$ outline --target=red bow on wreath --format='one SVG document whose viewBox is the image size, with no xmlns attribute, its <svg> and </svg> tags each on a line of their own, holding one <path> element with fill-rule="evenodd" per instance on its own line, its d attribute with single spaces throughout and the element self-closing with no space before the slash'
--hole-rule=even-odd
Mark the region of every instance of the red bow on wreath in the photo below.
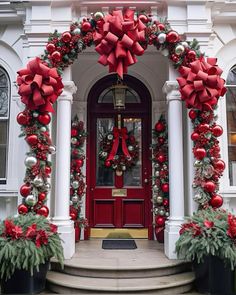
<svg viewBox="0 0 236 295">
<path fill-rule="evenodd" d="M 97 46 L 96 46 L 95 50 L 101 55 L 98 62 L 105 66 L 109 64 L 109 72 L 116 72 L 123 79 L 123 73 L 127 73 L 127 67 L 137 62 L 135 55 L 141 55 L 144 53 L 144 49 L 139 42 L 145 41 L 145 31 L 146 27 L 140 19 L 134 21 L 134 10 L 127 9 L 123 16 L 122 10 L 113 11 L 112 14 L 109 14 L 103 19 L 104 23 L 102 29 L 95 32 L 93 38 L 94 36 L 94 41 Z"/>
<path fill-rule="evenodd" d="M 21 101 L 31 110 L 36 110 L 38 109 L 43 112 L 52 112 L 54 111 L 52 106 L 53 104 L 61 93 L 63 89 L 63 84 L 60 77 L 57 72 L 57 68 L 50 68 L 44 64 L 41 59 L 37 57 L 29 62 L 26 69 L 18 70 L 17 84 L 19 85 L 19 93 L 21 97 Z"/>
<path fill-rule="evenodd" d="M 126 140 L 128 139 L 127 131 L 127 127 L 121 128 L 114 127 L 113 130 L 113 137 L 114 135 L 113 145 L 110 153 L 107 159 L 107 161 L 114 160 L 114 158 L 117 153 L 117 152 L 119 145 L 119 140 L 121 137 L 122 141 L 122 149 L 123 153 L 127 158 L 131 158 L 126 144 Z"/>
<path fill-rule="evenodd" d="M 187 108 L 196 108 L 200 110 L 204 107 L 212 110 L 212 106 L 216 105 L 219 97 L 225 95 L 226 89 L 224 86 L 225 81 L 219 76 L 222 74 L 222 70 L 216 65 L 216 58 L 207 58 L 207 60 L 203 57 L 198 60 L 190 63 L 190 67 L 180 67 L 179 71 L 182 77 L 177 78 L 180 88 L 180 92 L 183 100 L 185 100 Z"/>
</svg>

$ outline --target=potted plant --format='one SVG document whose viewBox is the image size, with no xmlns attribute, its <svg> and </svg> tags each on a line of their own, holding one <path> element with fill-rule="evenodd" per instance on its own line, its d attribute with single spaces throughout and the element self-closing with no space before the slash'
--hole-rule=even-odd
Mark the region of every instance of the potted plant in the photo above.
<svg viewBox="0 0 236 295">
<path fill-rule="evenodd" d="M 48 269 L 50 258 L 55 257 L 63 266 L 63 249 L 61 244 L 61 240 L 57 231 L 57 227 L 49 222 L 45 217 L 31 213 L 28 214 L 6 219 L 0 223 L 0 261 L 1 289 L 2 293 L 9 294 L 21 294 L 25 293 L 29 294 L 41 292 L 45 286 L 46 274 Z"/>
<path fill-rule="evenodd" d="M 81 232 L 81 228 L 82 228 L 86 229 L 88 226 L 88 222 L 87 218 L 81 217 L 78 218 L 78 219 L 74 221 L 75 235 L 75 240 L 77 243 L 80 239 Z"/>
<path fill-rule="evenodd" d="M 180 230 L 180 236 L 176 244 L 176 251 L 179 258 L 189 261 L 193 261 L 194 268 L 196 273 L 196 287 L 199 292 L 208 292 L 211 294 L 216 294 L 229 295 L 236 294 L 234 290 L 234 271 L 236 263 L 236 217 L 230 213 L 222 209 L 216 209 L 209 207 L 198 211 L 183 224 Z"/>
</svg>

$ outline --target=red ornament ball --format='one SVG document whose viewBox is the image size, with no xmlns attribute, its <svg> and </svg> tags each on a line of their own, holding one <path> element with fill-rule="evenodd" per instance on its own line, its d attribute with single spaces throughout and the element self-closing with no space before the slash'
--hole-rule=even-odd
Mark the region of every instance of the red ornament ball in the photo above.
<svg viewBox="0 0 236 295">
<path fill-rule="evenodd" d="M 51 173 L 51 167 L 49 166 L 45 166 L 44 171 L 46 175 L 47 173 L 47 175 Z"/>
<path fill-rule="evenodd" d="M 84 163 L 83 160 L 84 159 L 76 159 L 75 162 L 76 162 L 76 166 L 80 168 L 82 167 Z"/>
<path fill-rule="evenodd" d="M 168 193 L 169 191 L 169 184 L 167 183 L 165 183 L 161 185 L 161 189 L 164 193 Z"/>
<path fill-rule="evenodd" d="M 177 32 L 173 31 L 171 31 L 167 34 L 166 38 L 167 42 L 172 43 L 174 43 L 178 41 L 179 40 L 179 36 Z"/>
<path fill-rule="evenodd" d="M 200 136 L 199 133 L 195 132 L 194 131 L 191 135 L 191 139 L 194 141 L 195 141 L 199 140 Z"/>
<path fill-rule="evenodd" d="M 155 221 L 156 225 L 159 227 L 161 227 L 165 225 L 165 218 L 160 216 L 156 216 Z"/>
<path fill-rule="evenodd" d="M 24 112 L 20 112 L 17 116 L 17 120 L 18 124 L 23 125 L 27 125 L 29 122 L 29 116 L 27 116 Z"/>
<path fill-rule="evenodd" d="M 37 214 L 42 215 L 40 216 L 48 217 L 49 213 L 49 210 L 47 206 L 43 205 L 42 207 L 37 210 Z"/>
<path fill-rule="evenodd" d="M 76 137 L 78 134 L 78 130 L 76 129 L 71 129 L 71 137 Z"/>
<path fill-rule="evenodd" d="M 28 196 L 30 194 L 31 190 L 31 186 L 26 184 L 23 184 L 20 189 L 20 194 L 24 197 Z"/>
<path fill-rule="evenodd" d="M 107 168 L 111 167 L 111 162 L 107 160 L 106 160 L 104 164 L 106 168 L 107 166 Z"/>
<path fill-rule="evenodd" d="M 38 201 L 42 201 L 41 202 L 45 200 L 46 198 L 46 193 L 42 192 L 38 194 Z"/>
<path fill-rule="evenodd" d="M 26 205 L 22 204 L 21 203 L 18 207 L 18 213 L 21 214 L 26 214 L 28 211 L 28 207 Z"/>
<path fill-rule="evenodd" d="M 55 62 L 60 62 L 61 60 L 61 53 L 58 51 L 54 51 L 51 55 L 52 60 Z"/>
<path fill-rule="evenodd" d="M 190 110 L 188 115 L 191 120 L 193 120 L 197 118 L 197 114 L 196 111 L 192 110 Z"/>
<path fill-rule="evenodd" d="M 157 26 L 158 30 L 163 31 L 165 30 L 165 25 L 162 23 L 161 23 L 157 24 Z"/>
<path fill-rule="evenodd" d="M 203 148 L 198 148 L 194 150 L 194 155 L 196 159 L 201 160 L 205 157 L 206 157 L 207 154 L 205 149 Z"/>
<path fill-rule="evenodd" d="M 75 221 L 77 218 L 77 213 L 73 212 L 70 212 L 70 216 L 73 221 Z"/>
<path fill-rule="evenodd" d="M 204 185 L 204 189 L 206 192 L 213 193 L 215 191 L 216 187 L 215 183 L 211 181 L 207 181 L 207 183 L 206 181 Z"/>
<path fill-rule="evenodd" d="M 188 58 L 192 60 L 195 60 L 196 58 L 196 52 L 194 50 L 190 50 L 187 55 Z"/>
<path fill-rule="evenodd" d="M 214 168 L 218 170 L 223 171 L 225 168 L 225 162 L 223 160 L 219 160 L 214 163 Z"/>
<path fill-rule="evenodd" d="M 217 125 L 213 127 L 212 130 L 213 135 L 217 137 L 221 136 L 223 133 L 223 128 L 219 125 Z"/>
<path fill-rule="evenodd" d="M 210 200 L 209 203 L 213 208 L 218 208 L 222 206 L 223 204 L 223 198 L 219 195 L 213 195 Z"/>
<path fill-rule="evenodd" d="M 177 63 L 179 60 L 179 56 L 175 54 L 172 54 L 171 56 L 171 60 L 175 63 Z"/>
<path fill-rule="evenodd" d="M 32 135 L 28 135 L 26 138 L 27 143 L 32 146 L 37 144 L 38 142 L 38 136 L 35 134 L 30 134 Z"/>
<path fill-rule="evenodd" d="M 165 198 L 163 200 L 163 205 L 164 207 L 168 207 L 169 205 L 169 199 Z"/>
<path fill-rule="evenodd" d="M 51 116 L 47 113 L 43 114 L 40 114 L 38 117 L 39 124 L 40 123 L 44 125 L 48 125 L 49 124 L 51 120 Z"/>
<path fill-rule="evenodd" d="M 161 137 L 158 138 L 158 142 L 161 146 L 162 145 L 165 143 L 165 138 Z"/>
<path fill-rule="evenodd" d="M 91 24 L 89 23 L 91 22 L 85 21 L 83 22 L 81 27 L 82 31 L 87 32 L 91 30 L 92 28 Z"/>
<path fill-rule="evenodd" d="M 46 49 L 50 54 L 54 52 L 56 49 L 55 45 L 53 43 L 49 43 L 46 45 Z"/>
<path fill-rule="evenodd" d="M 207 124 L 200 124 L 198 127 L 199 132 L 202 133 L 206 133 L 209 129 L 209 125 Z"/>
<path fill-rule="evenodd" d="M 165 125 L 161 122 L 157 122 L 155 125 L 155 131 L 159 132 L 163 132 L 165 129 Z"/>
<path fill-rule="evenodd" d="M 72 37 L 70 33 L 71 32 L 64 32 L 61 37 L 62 41 L 66 43 L 70 42 Z"/>
<path fill-rule="evenodd" d="M 162 154 L 157 155 L 159 154 L 157 154 L 156 159 L 159 163 L 164 163 L 166 160 L 166 156 Z"/>
</svg>

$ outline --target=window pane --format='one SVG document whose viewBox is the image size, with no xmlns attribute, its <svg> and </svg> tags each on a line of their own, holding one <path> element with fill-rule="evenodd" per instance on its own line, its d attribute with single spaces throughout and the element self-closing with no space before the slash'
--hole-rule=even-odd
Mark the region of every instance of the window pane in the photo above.
<svg viewBox="0 0 236 295">
<path fill-rule="evenodd" d="M 7 147 L 7 121 L 0 121 L 0 178 L 6 178 L 6 165 Z"/>
<path fill-rule="evenodd" d="M 128 131 L 128 133 L 132 133 L 135 137 L 135 138 L 139 145 L 139 159 L 135 166 L 130 170 L 127 170 L 124 175 L 124 185 L 127 186 L 136 186 L 140 187 L 142 184 L 142 171 L 141 167 L 142 163 L 142 155 L 141 151 L 142 143 L 142 120 L 139 118 L 125 118 L 124 121 L 124 127 L 126 127 Z"/>
<path fill-rule="evenodd" d="M 235 67 L 231 69 L 227 77 L 226 84 L 229 85 L 236 85 L 236 67 Z"/>
<path fill-rule="evenodd" d="M 114 124 L 114 119 L 112 118 L 98 118 L 97 121 L 97 133 L 96 162 L 96 185 L 99 186 L 114 186 L 114 173 L 112 169 L 108 169 L 102 165 L 100 163 L 99 159 L 100 143 L 104 135 L 113 130 Z"/>
<path fill-rule="evenodd" d="M 0 118 L 3 117 L 8 117 L 8 112 L 9 106 L 8 108 L 9 102 L 9 80 L 7 75 L 5 71 L 1 68 L 0 69 Z"/>
<path fill-rule="evenodd" d="M 138 94 L 133 89 L 129 88 L 128 88 L 126 92 L 125 103 L 141 103 L 141 100 Z M 113 94 L 111 89 L 105 89 L 101 94 L 98 99 L 98 103 L 113 103 Z"/>
</svg>

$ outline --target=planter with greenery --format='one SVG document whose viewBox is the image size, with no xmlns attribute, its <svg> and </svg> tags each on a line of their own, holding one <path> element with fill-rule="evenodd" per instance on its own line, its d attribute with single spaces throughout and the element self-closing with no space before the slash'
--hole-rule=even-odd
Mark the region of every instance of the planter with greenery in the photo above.
<svg viewBox="0 0 236 295">
<path fill-rule="evenodd" d="M 63 249 L 61 244 L 61 240 L 57 231 L 57 227 L 49 222 L 45 217 L 30 213 L 26 215 L 21 215 L 12 218 L 8 218 L 0 223 L 0 263 L 1 285 L 2 293 L 10 294 L 35 293 L 41 292 L 45 285 L 46 274 L 50 258 L 55 257 L 63 266 Z M 27 283 L 26 279 L 30 279 Z"/>
<path fill-rule="evenodd" d="M 234 271 L 236 263 L 236 217 L 230 213 L 222 209 L 213 209 L 211 206 L 202 210 L 195 212 L 192 217 L 187 219 L 186 223 L 183 224 L 180 230 L 180 236 L 176 244 L 176 251 L 179 258 L 194 262 L 196 274 L 196 286 L 199 292 L 210 292 L 210 294 L 218 294 L 229 295 L 236 294 L 234 290 Z"/>
</svg>

